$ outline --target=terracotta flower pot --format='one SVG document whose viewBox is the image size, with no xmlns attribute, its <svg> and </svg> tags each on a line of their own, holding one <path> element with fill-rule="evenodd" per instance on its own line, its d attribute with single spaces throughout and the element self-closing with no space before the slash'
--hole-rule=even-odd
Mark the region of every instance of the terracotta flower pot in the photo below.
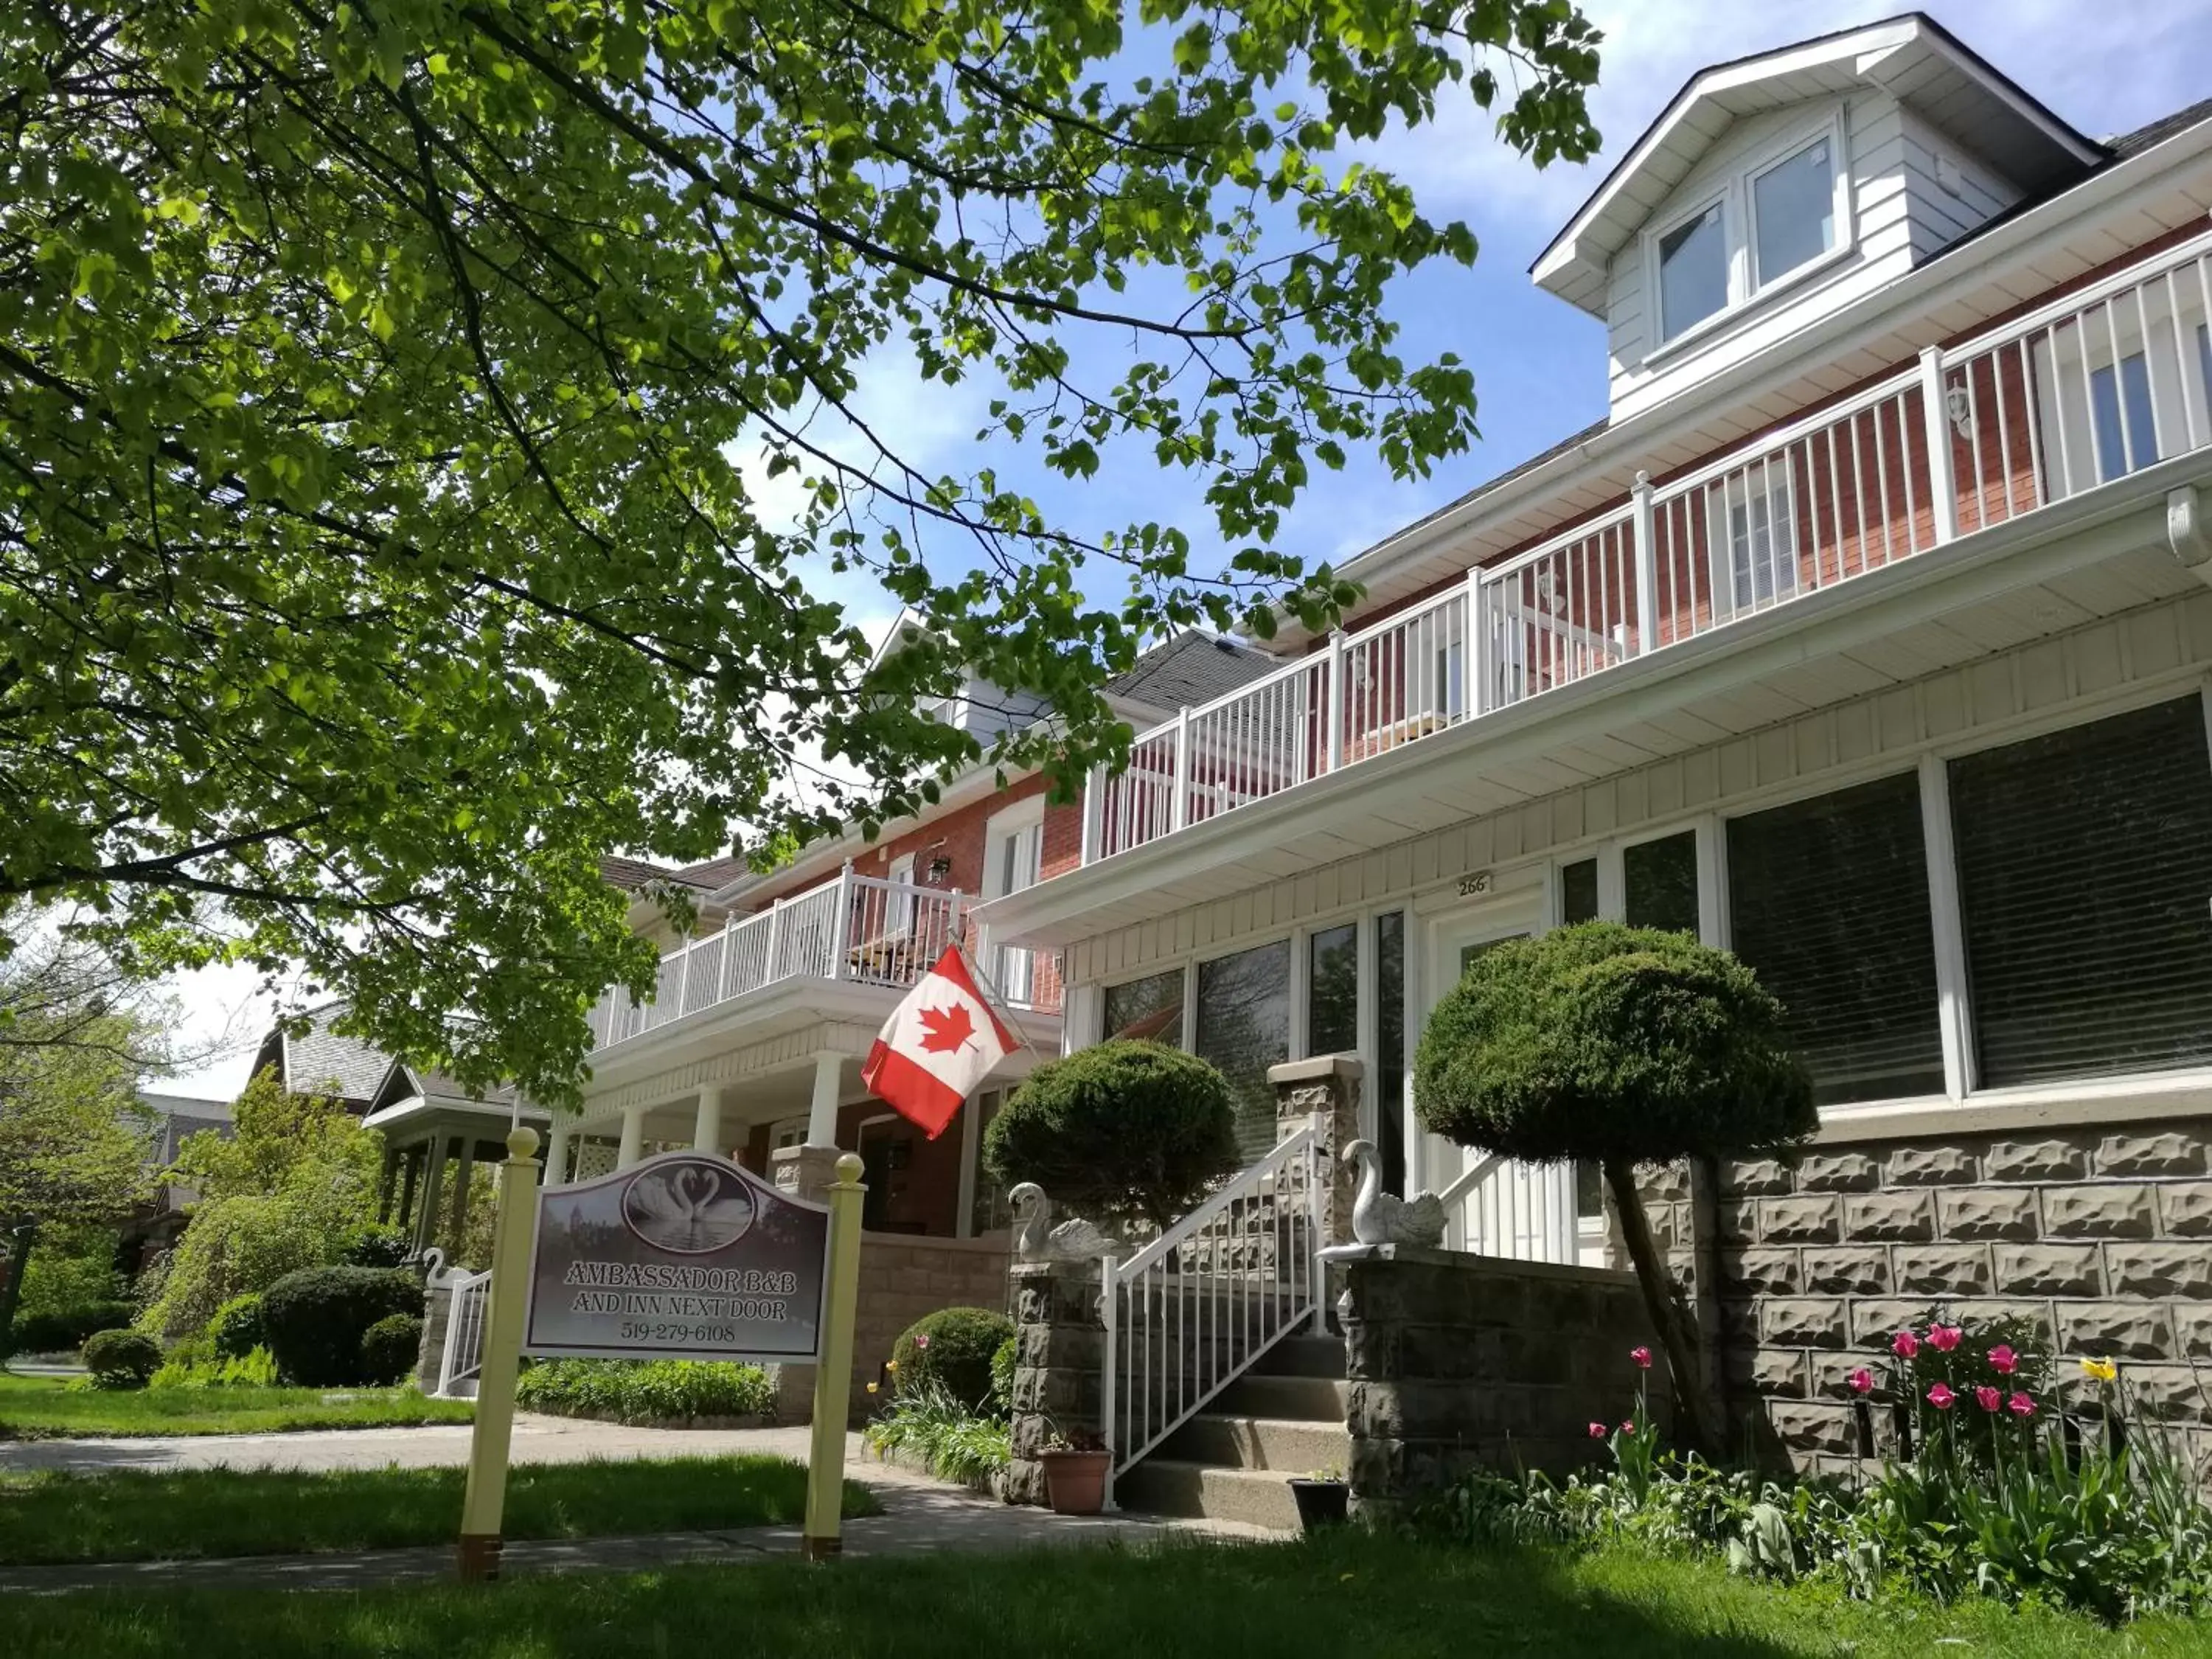
<svg viewBox="0 0 2212 1659">
<path fill-rule="evenodd" d="M 1038 1457 L 1043 1467 L 1049 1508 L 1055 1513 L 1067 1515 L 1096 1515 L 1103 1510 L 1105 1479 L 1111 1454 L 1104 1450 L 1057 1449 L 1042 1451 Z"/>
</svg>

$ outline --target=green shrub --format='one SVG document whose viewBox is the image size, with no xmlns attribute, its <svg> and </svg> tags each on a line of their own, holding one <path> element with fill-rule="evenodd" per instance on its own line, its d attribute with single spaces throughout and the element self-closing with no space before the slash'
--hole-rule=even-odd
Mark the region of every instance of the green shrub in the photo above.
<svg viewBox="0 0 2212 1659">
<path fill-rule="evenodd" d="M 220 1308 L 208 1323 L 204 1334 L 216 1357 L 226 1359 L 243 1358 L 247 1352 L 264 1345 L 260 1294 L 250 1292 L 231 1298 Z"/>
<path fill-rule="evenodd" d="M 559 1359 L 535 1362 L 522 1372 L 517 1386 L 517 1404 L 524 1408 L 551 1413 L 634 1423 L 708 1418 L 772 1417 L 775 1401 L 775 1389 L 765 1373 L 757 1367 L 723 1362 Z"/>
<path fill-rule="evenodd" d="M 153 1389 L 228 1387 L 274 1388 L 279 1381 L 276 1361 L 265 1347 L 254 1347 L 244 1355 L 233 1358 L 216 1357 L 211 1351 L 197 1356 L 174 1349 L 149 1382 Z"/>
<path fill-rule="evenodd" d="M 288 1274 L 270 1287 L 262 1298 L 261 1316 L 266 1342 L 286 1380 L 301 1387 L 359 1385 L 370 1380 L 362 1351 L 362 1337 L 372 1325 L 392 1314 L 420 1315 L 423 1299 L 421 1284 L 409 1270 L 333 1265 Z"/>
<path fill-rule="evenodd" d="M 1012 1322 L 1004 1316 L 980 1308 L 954 1307 L 937 1310 L 918 1320 L 896 1340 L 893 1352 L 896 1392 L 902 1395 L 939 1386 L 970 1412 L 989 1409 L 993 1395 L 993 1361 L 997 1352 L 1013 1334 Z"/>
<path fill-rule="evenodd" d="M 343 1265 L 389 1268 L 406 1266 L 413 1254 L 413 1244 L 406 1231 L 398 1226 L 384 1224 L 366 1224 L 350 1230 L 341 1244 L 338 1261 Z"/>
<path fill-rule="evenodd" d="M 94 1333 L 82 1346 L 82 1357 L 94 1388 L 104 1389 L 133 1389 L 143 1388 L 163 1362 L 160 1344 L 142 1333 L 125 1329 L 110 1329 Z"/>
<path fill-rule="evenodd" d="M 1011 1418 L 1018 1355 L 1018 1337 L 1010 1334 L 993 1354 L 990 1367 L 992 1404 L 994 1408 L 1000 1416 Z"/>
<path fill-rule="evenodd" d="M 119 1237 L 111 1229 L 94 1227 L 41 1229 L 25 1267 L 17 1310 L 17 1319 L 43 1314 L 72 1315 L 129 1300 L 125 1276 L 117 1269 Z"/>
<path fill-rule="evenodd" d="M 26 1354 L 71 1353 L 79 1351 L 88 1338 L 97 1332 L 126 1328 L 132 1323 L 135 1311 L 129 1303 L 117 1301 L 83 1305 L 62 1310 L 17 1316 L 6 1344 L 12 1352 Z"/>
<path fill-rule="evenodd" d="M 1002 1417 L 978 1413 L 964 1406 L 934 1379 L 917 1389 L 905 1389 L 884 1414 L 869 1425 L 864 1433 L 865 1443 L 880 1455 L 899 1449 L 915 1453 L 937 1478 L 965 1485 L 979 1484 L 1008 1464 L 1011 1457 L 1011 1427 Z"/>
<path fill-rule="evenodd" d="M 1186 1212 L 1237 1161 L 1234 1092 L 1220 1072 L 1202 1059 L 1155 1042 L 1116 1038 L 1044 1064 L 1017 1089 L 984 1133 L 983 1158 L 988 1173 L 1006 1186 L 1035 1182 L 1053 1202 L 1077 1214 L 1114 1222 L 1141 1219 L 1164 1228 Z"/>
<path fill-rule="evenodd" d="M 364 1381 L 379 1385 L 394 1384 L 404 1380 L 415 1369 L 418 1360 L 424 1325 L 422 1316 L 410 1314 L 392 1314 L 374 1322 L 363 1334 L 361 1341 Z"/>
</svg>

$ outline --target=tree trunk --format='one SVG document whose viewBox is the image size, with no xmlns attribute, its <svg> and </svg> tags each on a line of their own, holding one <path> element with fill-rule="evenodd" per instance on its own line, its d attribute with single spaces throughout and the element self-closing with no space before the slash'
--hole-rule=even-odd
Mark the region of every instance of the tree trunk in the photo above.
<svg viewBox="0 0 2212 1659">
<path fill-rule="evenodd" d="M 38 1232 L 37 1223 L 25 1220 L 9 1231 L 11 1245 L 4 1282 L 0 1282 L 0 1360 L 4 1360 L 13 1351 L 13 1325 L 21 1298 L 27 1266 Z"/>
<path fill-rule="evenodd" d="M 1631 1165 L 1609 1159 L 1601 1167 L 1615 1203 L 1625 1243 L 1668 1363 L 1680 1419 L 1677 1436 L 1711 1462 L 1717 1461 L 1718 1437 L 1710 1418 L 1696 1347 L 1676 1298 L 1674 1285 L 1653 1242 Z"/>
</svg>

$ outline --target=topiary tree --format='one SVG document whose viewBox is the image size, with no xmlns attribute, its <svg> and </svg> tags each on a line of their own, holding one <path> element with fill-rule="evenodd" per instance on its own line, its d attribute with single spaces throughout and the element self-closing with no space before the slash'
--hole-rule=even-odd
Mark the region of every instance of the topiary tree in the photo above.
<svg viewBox="0 0 2212 1659">
<path fill-rule="evenodd" d="M 1145 1220 L 1164 1229 L 1237 1164 L 1234 1093 L 1224 1075 L 1206 1060 L 1156 1042 L 1115 1038 L 1042 1066 L 1015 1091 L 985 1133 L 983 1156 L 988 1172 L 1003 1184 L 1036 1182 L 1055 1203 L 1103 1221 Z"/>
<path fill-rule="evenodd" d="M 971 1411 L 989 1411 L 994 1392 L 993 1365 L 999 1349 L 1014 1338 L 1012 1322 L 1001 1314 L 975 1307 L 950 1307 L 923 1316 L 896 1339 L 893 1352 L 896 1391 L 908 1394 L 934 1382 Z"/>
<path fill-rule="evenodd" d="M 310 1387 L 344 1386 L 368 1381 L 362 1338 L 375 1322 L 396 1313 L 419 1316 L 424 1301 L 420 1281 L 409 1270 L 333 1266 L 301 1270 L 280 1279 L 262 1296 L 261 1317 L 264 1340 L 287 1382 Z"/>
<path fill-rule="evenodd" d="M 1694 1347 L 1654 1243 L 1635 1184 L 1635 1169 L 1685 1159 L 1781 1151 L 1808 1139 L 1818 1125 L 1808 1074 L 1786 1045 L 1784 1009 L 1738 958 L 1679 933 L 1592 921 L 1500 945 L 1483 954 L 1435 1008 L 1418 1048 L 1414 1080 L 1417 1117 L 1424 1127 L 1462 1144 L 1536 1164 L 1587 1159 L 1601 1167 L 1653 1322 L 1660 1332 L 1693 1441 L 1710 1454 L 1717 1443 L 1705 1404 Z"/>
</svg>

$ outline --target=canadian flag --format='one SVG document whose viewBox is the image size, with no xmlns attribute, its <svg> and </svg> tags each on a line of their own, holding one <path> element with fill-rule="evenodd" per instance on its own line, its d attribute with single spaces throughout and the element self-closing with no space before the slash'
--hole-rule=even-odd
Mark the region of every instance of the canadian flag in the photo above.
<svg viewBox="0 0 2212 1659">
<path fill-rule="evenodd" d="M 872 1093 L 935 1138 L 949 1124 L 969 1096 L 1017 1043 L 975 981 L 957 946 L 948 946 L 929 973 L 922 977 L 887 1021 L 863 1063 L 862 1082 Z"/>
</svg>

